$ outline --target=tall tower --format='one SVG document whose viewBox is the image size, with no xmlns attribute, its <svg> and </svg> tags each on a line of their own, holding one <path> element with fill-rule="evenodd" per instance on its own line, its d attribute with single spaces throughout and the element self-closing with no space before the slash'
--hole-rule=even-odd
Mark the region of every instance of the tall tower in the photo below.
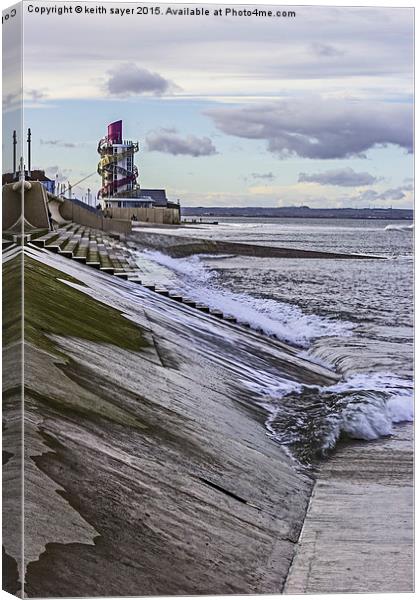
<svg viewBox="0 0 420 600">
<path fill-rule="evenodd" d="M 108 125 L 108 134 L 98 142 L 98 152 L 101 156 L 98 166 L 98 173 L 102 178 L 102 187 L 97 195 L 102 198 L 131 197 L 135 196 L 139 189 L 137 182 L 138 170 L 134 163 L 134 155 L 139 149 L 138 143 L 123 139 L 123 128 L 122 119 Z"/>
</svg>

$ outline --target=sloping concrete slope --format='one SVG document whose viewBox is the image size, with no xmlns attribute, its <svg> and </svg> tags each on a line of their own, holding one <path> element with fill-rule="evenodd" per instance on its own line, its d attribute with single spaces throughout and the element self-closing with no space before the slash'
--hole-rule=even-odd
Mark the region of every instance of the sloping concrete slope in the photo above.
<svg viewBox="0 0 420 600">
<path fill-rule="evenodd" d="M 245 593 L 281 592 L 290 564 L 312 487 L 312 479 L 300 470 L 283 449 L 266 435 L 264 411 L 254 404 L 250 385 L 284 376 L 309 383 L 330 383 L 336 377 L 327 370 L 300 359 L 292 349 L 188 309 L 135 285 L 106 275 L 45 251 L 32 249 L 25 258 L 26 287 L 25 460 L 25 561 L 13 584 L 17 590 L 25 577 L 25 594 L 30 597 L 119 595 Z"/>
</svg>

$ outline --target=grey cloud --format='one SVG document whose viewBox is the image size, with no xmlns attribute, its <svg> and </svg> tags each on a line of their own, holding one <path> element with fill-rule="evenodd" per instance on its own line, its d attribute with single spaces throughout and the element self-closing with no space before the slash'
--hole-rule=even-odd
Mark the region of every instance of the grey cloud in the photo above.
<svg viewBox="0 0 420 600">
<path fill-rule="evenodd" d="M 12 93 L 4 94 L 3 97 L 2 103 L 4 112 L 8 112 L 9 111 L 17 108 L 21 106 L 21 96 L 20 92 L 16 92 L 18 93 Z"/>
<path fill-rule="evenodd" d="M 342 56 L 345 52 L 329 44 L 322 43 L 318 42 L 312 43 L 311 50 L 317 55 L 323 57 L 333 57 Z"/>
<path fill-rule="evenodd" d="M 206 111 L 206 115 L 212 118 L 217 128 L 227 134 L 243 138 L 266 141 L 268 150 L 283 158 L 291 156 L 319 159 L 347 158 L 352 156 L 365 157 L 365 152 L 374 147 L 393 144 L 412 152 L 412 110 L 410 105 L 402 104 L 371 103 L 358 101 L 322 99 L 318 97 L 309 99 L 290 100 L 262 105 L 214 108 Z"/>
<path fill-rule="evenodd" d="M 413 187 L 409 185 L 402 185 L 395 188 L 390 188 L 382 192 L 378 192 L 375 190 L 366 190 L 357 195 L 353 196 L 348 199 L 350 202 L 354 202 L 358 203 L 376 201 L 395 201 L 400 200 L 406 197 L 406 192 L 412 191 Z"/>
<path fill-rule="evenodd" d="M 35 102 L 39 101 L 48 97 L 48 95 L 44 92 L 42 90 L 32 89 L 33 90 L 28 90 L 26 93 L 27 98 L 32 101 Z"/>
<path fill-rule="evenodd" d="M 367 172 L 356 172 L 351 168 L 343 168 L 339 169 L 330 170 L 320 173 L 309 174 L 307 173 L 300 173 L 298 179 L 299 182 L 303 182 L 318 183 L 322 185 L 329 185 L 351 187 L 370 185 L 376 182 L 378 179 Z"/>
<path fill-rule="evenodd" d="M 77 144 L 71 142 L 67 142 L 60 140 L 46 140 L 40 139 L 40 144 L 43 145 L 49 145 L 58 147 L 69 148 L 76 148 Z"/>
<path fill-rule="evenodd" d="M 45 168 L 45 171 L 46 175 L 52 179 L 55 179 L 57 175 L 58 176 L 57 178 L 59 182 L 67 181 L 69 177 L 73 170 L 68 168 L 62 169 L 57 165 L 53 165 L 55 166 L 49 166 Z"/>
<path fill-rule="evenodd" d="M 275 177 L 273 173 L 271 172 L 267 172 L 269 173 L 251 173 L 251 176 L 255 179 L 269 180 L 273 180 Z"/>
<path fill-rule="evenodd" d="M 403 185 L 398 187 L 389 189 L 384 192 L 380 195 L 380 199 L 389 200 L 397 200 L 405 197 L 407 191 L 412 191 L 414 186 L 408 185 Z"/>
<path fill-rule="evenodd" d="M 106 83 L 106 87 L 109 94 L 117 96 L 128 95 L 136 95 L 149 94 L 160 95 L 180 88 L 157 73 L 152 72 L 144 68 L 139 67 L 133 63 L 125 63 L 109 71 L 110 77 Z"/>
<path fill-rule="evenodd" d="M 217 151 L 210 138 L 206 137 L 201 138 L 191 135 L 184 137 L 180 136 L 174 129 L 162 129 L 148 134 L 146 138 L 147 147 L 149 151 L 158 151 L 174 155 L 189 155 L 194 157 L 215 155 Z"/>
</svg>

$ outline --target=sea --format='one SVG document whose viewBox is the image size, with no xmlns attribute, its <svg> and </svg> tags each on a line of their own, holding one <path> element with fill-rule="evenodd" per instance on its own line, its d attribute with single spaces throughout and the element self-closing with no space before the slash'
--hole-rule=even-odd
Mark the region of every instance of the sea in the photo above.
<svg viewBox="0 0 420 600">
<path fill-rule="evenodd" d="M 331 452 L 339 439 L 371 440 L 391 434 L 399 422 L 413 421 L 413 225 L 406 221 L 317 219 L 220 218 L 217 225 L 202 223 L 190 228 L 171 230 L 169 234 L 260 245 L 368 255 L 370 259 L 344 259 L 262 258 L 231 255 L 202 255 L 186 258 L 173 258 L 161 252 L 145 250 L 144 256 L 169 274 L 175 286 L 190 297 L 236 317 L 264 335 L 280 340 L 296 348 L 301 356 L 331 369 L 340 375 L 340 382 L 327 387 L 307 386 L 283 382 L 262 390 L 268 412 L 267 431 L 303 464 L 308 465 Z"/>
</svg>

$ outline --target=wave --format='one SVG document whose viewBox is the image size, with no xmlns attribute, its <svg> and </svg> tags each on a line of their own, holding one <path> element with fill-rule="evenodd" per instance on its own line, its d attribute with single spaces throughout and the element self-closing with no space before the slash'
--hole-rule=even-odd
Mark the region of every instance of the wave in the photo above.
<svg viewBox="0 0 420 600">
<path fill-rule="evenodd" d="M 384 230 L 387 231 L 412 231 L 414 228 L 414 223 L 407 225 L 406 224 L 402 225 L 388 224 L 390 225 L 385 226 Z"/>
<path fill-rule="evenodd" d="M 225 228 L 229 229 L 233 228 L 250 229 L 261 228 L 261 226 L 267 225 L 269 224 L 261 223 L 241 223 L 225 222 L 221 221 L 223 222 L 219 222 L 219 229 L 222 228 L 226 229 Z"/>
<path fill-rule="evenodd" d="M 369 441 L 393 434 L 393 424 L 413 421 L 414 415 L 413 390 L 412 382 L 390 373 L 360 373 L 333 385 L 324 387 L 303 385 L 279 381 L 277 386 L 273 385 L 267 387 L 252 385 L 248 387 L 261 396 L 263 405 L 269 413 L 266 425 L 269 432 L 278 442 L 288 447 L 301 463 L 309 465 L 315 460 L 328 454 L 341 438 L 348 438 Z"/>
<path fill-rule="evenodd" d="M 304 385 L 284 378 L 275 378 L 273 374 L 253 370 L 245 382 L 253 395 L 253 400 L 265 408 L 268 414 L 266 425 L 269 434 L 279 443 L 283 445 L 304 465 L 310 465 L 320 457 L 326 456 L 342 438 L 348 438 L 368 441 L 391 435 L 396 423 L 413 420 L 413 388 L 412 381 L 388 372 L 350 373 L 337 383 L 329 386 Z M 352 335 L 355 324 L 304 313 L 298 306 L 275 300 L 258 298 L 244 293 L 234 293 L 222 288 L 218 281 L 218 272 L 202 262 L 203 257 L 173 258 L 157 251 L 148 251 L 144 253 L 148 258 L 175 273 L 181 290 L 194 299 L 233 315 L 241 322 L 247 322 L 255 329 L 306 350 L 315 339 L 326 337 L 340 337 Z M 312 347 L 312 352 L 302 351 L 299 355 L 321 365 L 331 367 L 322 356 L 314 356 Z"/>
<path fill-rule="evenodd" d="M 212 309 L 217 309 L 235 317 L 239 323 L 247 323 L 255 330 L 300 348 L 308 348 L 312 341 L 321 337 L 350 335 L 354 326 L 351 322 L 338 321 L 303 312 L 298 306 L 271 299 L 257 298 L 245 293 L 234 293 L 217 286 L 217 272 L 207 268 L 200 260 L 199 256 L 184 258 L 173 258 L 158 251 L 145 251 L 144 255 L 151 260 L 168 268 L 180 276 L 179 288 L 194 300 L 204 303 Z"/>
</svg>

